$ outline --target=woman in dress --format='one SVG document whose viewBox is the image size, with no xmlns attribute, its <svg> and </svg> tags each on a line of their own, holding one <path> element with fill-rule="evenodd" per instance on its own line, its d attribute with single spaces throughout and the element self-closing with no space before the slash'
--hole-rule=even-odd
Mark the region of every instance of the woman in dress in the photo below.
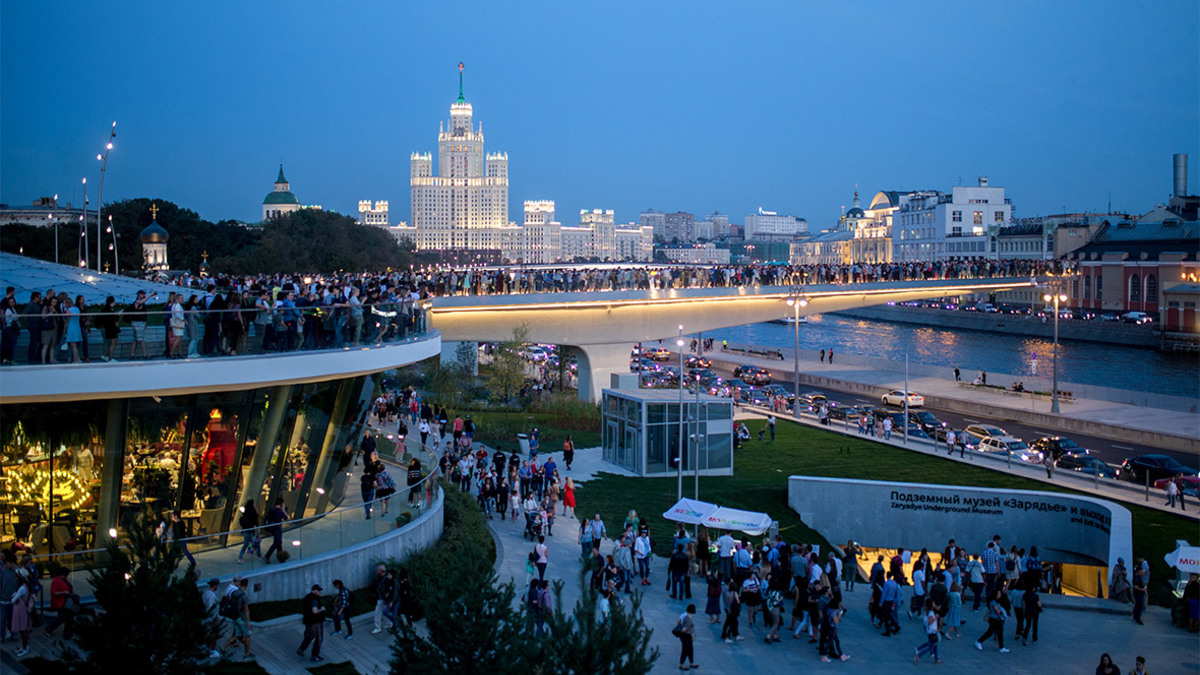
<svg viewBox="0 0 1200 675">
<path fill-rule="evenodd" d="M 196 294 L 192 294 L 185 305 L 185 313 L 187 324 L 188 345 L 187 358 L 198 358 L 200 354 L 197 348 L 200 342 L 202 334 L 202 323 L 200 313 L 199 300 Z"/>
<path fill-rule="evenodd" d="M 709 566 L 711 559 L 710 541 L 708 532 L 706 528 L 701 527 L 697 535 L 696 546 L 696 562 L 698 566 L 698 573 L 701 575 L 707 575 L 709 570 Z"/>
<path fill-rule="evenodd" d="M 88 346 L 88 336 L 92 326 L 92 320 L 87 311 L 86 302 L 83 295 L 77 295 L 74 304 L 78 309 L 80 316 L 79 322 L 82 334 L 81 349 L 83 363 L 90 362 L 90 358 Z"/>
<path fill-rule="evenodd" d="M 72 364 L 82 362 L 81 345 L 83 338 L 81 326 L 80 309 L 68 298 L 63 303 L 63 312 L 66 316 L 66 325 L 65 340 L 70 351 Z"/>
<path fill-rule="evenodd" d="M 13 653 L 18 658 L 27 654 L 29 650 L 29 634 L 32 627 L 31 614 L 35 601 L 32 591 L 29 570 L 19 566 L 15 571 L 20 584 L 11 599 L 11 609 L 10 632 L 19 634 L 21 639 L 21 647 Z"/>
<path fill-rule="evenodd" d="M 43 302 L 41 317 L 42 322 L 41 329 L 41 343 L 42 347 L 41 358 L 41 363 L 57 363 L 56 350 L 58 346 L 59 332 L 59 302 L 57 297 L 48 297 Z"/>
<path fill-rule="evenodd" d="M 563 515 L 566 517 L 574 517 L 574 511 L 576 506 L 575 489 L 575 484 L 569 476 L 566 480 L 562 495 L 563 507 Z"/>
</svg>

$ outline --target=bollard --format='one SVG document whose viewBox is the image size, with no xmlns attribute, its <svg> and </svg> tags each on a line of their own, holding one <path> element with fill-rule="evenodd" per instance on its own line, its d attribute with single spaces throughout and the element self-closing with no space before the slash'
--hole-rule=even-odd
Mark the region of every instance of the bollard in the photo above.
<svg viewBox="0 0 1200 675">
<path fill-rule="evenodd" d="M 1149 473 L 1144 471 L 1145 487 L 1145 501 L 1148 503 L 1150 500 L 1149 485 Z"/>
</svg>

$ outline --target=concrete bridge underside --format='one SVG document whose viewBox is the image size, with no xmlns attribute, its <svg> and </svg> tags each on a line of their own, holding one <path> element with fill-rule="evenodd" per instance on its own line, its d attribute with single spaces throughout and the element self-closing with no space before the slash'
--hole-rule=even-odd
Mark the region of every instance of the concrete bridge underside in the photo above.
<svg viewBox="0 0 1200 675">
<path fill-rule="evenodd" d="M 529 342 L 570 346 L 577 354 L 580 398 L 597 402 L 601 390 L 609 385 L 610 373 L 628 372 L 631 344 L 677 336 L 681 325 L 686 335 L 794 316 L 795 310 L 786 302 L 795 293 L 790 286 L 707 288 L 601 292 L 541 293 L 492 296 L 455 296 L 435 299 L 429 317 L 446 342 L 496 342 L 511 339 L 515 328 L 526 325 Z M 826 285 L 807 285 L 801 293 L 807 304 L 800 309 L 800 316 L 882 304 L 938 297 L 995 292 L 1036 285 L 1036 281 L 1027 277 L 998 279 L 966 279 Z"/>
</svg>

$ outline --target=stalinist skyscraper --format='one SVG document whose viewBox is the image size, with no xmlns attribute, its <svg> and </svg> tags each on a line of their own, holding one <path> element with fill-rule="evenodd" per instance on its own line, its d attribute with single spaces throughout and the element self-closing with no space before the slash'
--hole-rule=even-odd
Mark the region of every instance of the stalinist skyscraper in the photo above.
<svg viewBox="0 0 1200 675">
<path fill-rule="evenodd" d="M 438 174 L 434 174 L 432 156 L 428 153 L 412 153 L 410 187 L 413 225 L 417 249 L 504 249 L 503 229 L 508 228 L 508 159 L 505 153 L 485 154 L 482 127 L 473 127 L 473 108 L 463 95 L 463 64 L 459 63 L 459 96 L 450 108 L 450 122 L 440 124 L 438 139 Z"/>
</svg>

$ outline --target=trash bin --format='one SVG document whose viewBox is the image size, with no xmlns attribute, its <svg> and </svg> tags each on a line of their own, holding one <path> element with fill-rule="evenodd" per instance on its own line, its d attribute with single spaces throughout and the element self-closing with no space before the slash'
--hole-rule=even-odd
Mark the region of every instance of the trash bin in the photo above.
<svg viewBox="0 0 1200 675">
<path fill-rule="evenodd" d="M 530 451 L 529 436 L 523 433 L 517 433 L 517 440 L 521 455 L 528 456 Z"/>
</svg>

